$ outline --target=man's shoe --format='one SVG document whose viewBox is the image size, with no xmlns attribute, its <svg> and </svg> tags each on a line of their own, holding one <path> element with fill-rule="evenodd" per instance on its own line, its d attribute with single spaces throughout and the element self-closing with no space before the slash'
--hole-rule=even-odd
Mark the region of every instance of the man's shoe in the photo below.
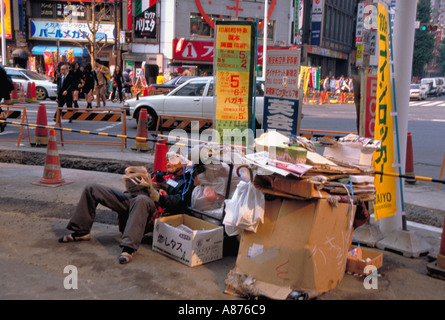
<svg viewBox="0 0 445 320">
<path fill-rule="evenodd" d="M 131 253 L 126 252 L 122 252 L 119 257 L 119 263 L 122 264 L 126 264 L 132 261 L 133 257 L 135 252 Z"/>
</svg>

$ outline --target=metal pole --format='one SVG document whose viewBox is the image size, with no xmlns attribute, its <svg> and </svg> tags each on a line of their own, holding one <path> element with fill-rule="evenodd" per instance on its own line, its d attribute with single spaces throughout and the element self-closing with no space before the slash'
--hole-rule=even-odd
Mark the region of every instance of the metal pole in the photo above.
<svg viewBox="0 0 445 320">
<path fill-rule="evenodd" d="M 1 39 L 2 57 L 2 64 L 5 65 L 6 65 L 6 42 L 5 25 L 5 21 L 4 14 L 5 14 L 4 10 L 3 1 L 1 1 L 1 30 L 2 28 L 1 34 L 2 38 Z"/>
<path fill-rule="evenodd" d="M 399 131 L 399 138 L 402 172 L 405 172 L 406 151 L 409 103 L 409 90 L 410 86 L 413 55 L 415 24 L 417 8 L 417 0 L 398 0 L 396 4 L 395 20 L 394 24 L 393 49 L 394 76 L 397 84 L 396 88 L 397 110 L 397 120 Z M 400 214 L 380 220 L 380 228 L 383 233 L 389 233 L 394 230 L 403 227 L 403 219 Z M 401 194 L 404 190 L 398 190 Z M 399 188 L 403 188 L 403 184 Z"/>
<path fill-rule="evenodd" d="M 264 15 L 263 34 L 263 58 L 262 73 L 262 77 L 265 78 L 266 72 L 267 49 L 267 41 L 268 21 L 268 0 L 265 0 L 264 11 Z"/>
</svg>

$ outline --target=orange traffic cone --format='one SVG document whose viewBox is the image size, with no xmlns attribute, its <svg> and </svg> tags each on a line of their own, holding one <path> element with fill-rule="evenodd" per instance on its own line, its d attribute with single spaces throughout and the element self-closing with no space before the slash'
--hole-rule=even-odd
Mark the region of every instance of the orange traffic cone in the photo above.
<svg viewBox="0 0 445 320">
<path fill-rule="evenodd" d="M 46 146 L 48 143 L 48 129 L 46 128 L 36 127 L 35 132 L 34 141 L 34 145 L 37 146 Z M 47 117 L 45 104 L 41 103 L 40 103 L 38 108 L 37 115 L 36 125 L 43 126 L 47 126 Z"/>
<path fill-rule="evenodd" d="M 28 82 L 27 85 L 26 96 L 25 101 L 28 103 L 32 102 L 32 86 L 31 82 Z"/>
<path fill-rule="evenodd" d="M 137 132 L 137 137 L 148 138 L 147 120 L 148 120 L 147 110 L 142 108 L 139 114 Z M 147 140 L 139 140 L 136 138 L 134 149 L 133 147 L 132 150 L 137 151 L 145 152 L 149 151 L 148 142 Z"/>
<path fill-rule="evenodd" d="M 415 175 L 414 170 L 413 157 L 412 136 L 411 132 L 407 132 L 407 141 L 406 156 L 405 175 L 413 176 Z M 417 182 L 415 179 L 411 179 L 405 178 L 405 183 L 410 184 L 417 184 Z"/>
<path fill-rule="evenodd" d="M 146 87 L 145 86 L 143 92 L 142 96 L 148 96 L 149 95 L 148 92 L 148 88 Z"/>
<path fill-rule="evenodd" d="M 167 171 L 167 160 L 166 156 L 168 151 L 168 147 L 166 144 L 166 140 L 162 140 L 158 142 L 157 141 L 155 148 L 155 155 L 154 159 L 153 172 L 160 171 Z"/>
<path fill-rule="evenodd" d="M 37 101 L 36 96 L 36 87 L 34 82 L 32 82 L 31 87 L 31 99 L 34 103 L 35 102 Z"/>
<path fill-rule="evenodd" d="M 45 165 L 43 175 L 39 182 L 31 182 L 31 184 L 49 187 L 57 187 L 71 183 L 66 181 L 62 178 L 60 162 L 58 153 L 57 149 L 56 134 L 55 130 L 51 129 L 49 133 L 49 139 L 47 147 L 47 152 L 45 161 Z"/>
<path fill-rule="evenodd" d="M 18 101 L 17 85 L 15 82 L 13 82 L 14 86 L 14 88 L 12 92 L 11 93 L 11 97 L 12 103 L 17 103 Z"/>
</svg>

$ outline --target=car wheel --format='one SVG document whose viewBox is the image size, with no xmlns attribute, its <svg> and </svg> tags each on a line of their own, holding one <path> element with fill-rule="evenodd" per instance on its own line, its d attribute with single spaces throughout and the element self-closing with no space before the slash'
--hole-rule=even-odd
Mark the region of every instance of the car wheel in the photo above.
<svg viewBox="0 0 445 320">
<path fill-rule="evenodd" d="M 42 87 L 36 87 L 36 99 L 39 100 L 45 100 L 48 96 L 46 89 Z"/>
</svg>

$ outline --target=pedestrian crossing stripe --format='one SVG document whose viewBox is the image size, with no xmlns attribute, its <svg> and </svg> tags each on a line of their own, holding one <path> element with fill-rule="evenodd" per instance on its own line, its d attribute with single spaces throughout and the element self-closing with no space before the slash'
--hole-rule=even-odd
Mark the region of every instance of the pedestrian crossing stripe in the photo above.
<svg viewBox="0 0 445 320">
<path fill-rule="evenodd" d="M 62 119 L 67 120 L 91 121 L 103 121 L 118 122 L 122 121 L 122 114 L 120 113 L 88 112 L 63 111 L 61 111 L 61 113 Z"/>
<path fill-rule="evenodd" d="M 441 107 L 445 107 L 445 101 L 438 101 L 430 102 L 432 101 L 415 102 L 411 101 L 410 104 L 410 106 L 423 106 L 427 107 L 434 106 Z"/>
</svg>

